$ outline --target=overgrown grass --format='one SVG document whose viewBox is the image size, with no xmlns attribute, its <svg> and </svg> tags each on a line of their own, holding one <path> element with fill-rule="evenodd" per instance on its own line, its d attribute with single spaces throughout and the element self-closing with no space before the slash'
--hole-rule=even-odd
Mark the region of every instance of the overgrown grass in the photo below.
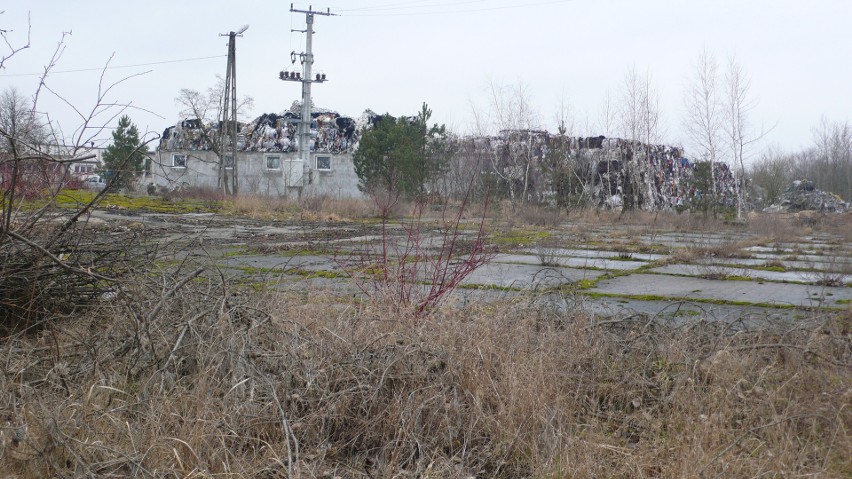
<svg viewBox="0 0 852 479">
<path fill-rule="evenodd" d="M 678 328 L 640 317 L 599 321 L 579 312 L 561 312 L 531 297 L 461 308 L 446 306 L 433 312 L 428 321 L 414 321 L 389 305 L 348 302 L 326 290 L 309 295 L 255 294 L 237 290 L 221 295 L 222 285 L 191 281 L 162 304 L 157 282 L 141 281 L 84 318 L 56 322 L 37 335 L 8 338 L 0 351 L 3 415 L 1 470 L 18 477 L 136 476 L 303 477 L 746 477 L 791 475 L 846 476 L 852 469 L 850 336 L 851 316 L 811 318 L 798 324 L 732 332 L 729 325 L 692 318 L 688 326 Z"/>
<path fill-rule="evenodd" d="M 225 273 L 186 273 L 193 256 L 177 255 L 139 264 L 105 295 L 93 295 L 84 314 L 74 308 L 42 310 L 42 328 L 8 336 L 0 342 L 0 415 L 0 471 L 11 477 L 581 477 L 673 477 L 848 476 L 852 470 L 852 408 L 852 310 L 824 309 L 789 322 L 731 324 L 708 320 L 693 310 L 669 314 L 680 324 L 639 314 L 600 319 L 575 306 L 586 297 L 611 296 L 590 291 L 600 280 L 644 271 L 667 260 L 575 283 L 560 305 L 532 293 L 507 287 L 504 299 L 493 299 L 502 288 L 458 290 L 455 294 L 490 295 L 488 302 L 450 300 L 431 308 L 425 317 L 382 294 L 366 300 L 352 288 L 318 289 L 316 280 L 292 293 L 274 291 L 279 285 L 256 279 L 282 269 L 243 268 L 255 278 L 225 279 Z M 244 197 L 222 207 L 220 212 L 253 218 L 338 222 L 342 206 L 324 198 L 305 204 Z M 494 243 L 509 246 L 563 247 L 561 234 L 582 235 L 604 217 L 585 212 L 592 225 L 542 226 L 497 224 Z M 625 260 L 645 245 L 635 237 L 681 227 L 658 215 L 624 215 L 631 223 L 607 238 L 587 237 L 604 245 L 615 237 Z M 752 240 L 698 247 L 676 260 L 736 257 Z M 306 279 L 344 281 L 338 273 L 291 268 L 286 271 Z M 745 305 L 736 302 L 628 295 L 614 300 L 656 300 Z M 155 208 L 133 197 L 126 208 Z M 352 211 L 359 221 L 369 222 L 370 212 Z M 172 203 L 192 205 L 195 200 L 171 199 Z M 305 242 L 322 239 L 305 234 Z"/>
</svg>

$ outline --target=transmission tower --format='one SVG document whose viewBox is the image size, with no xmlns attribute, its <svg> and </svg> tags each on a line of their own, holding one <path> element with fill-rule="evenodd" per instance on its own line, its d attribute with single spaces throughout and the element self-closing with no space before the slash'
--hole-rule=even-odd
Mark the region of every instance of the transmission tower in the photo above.
<svg viewBox="0 0 852 479">
<path fill-rule="evenodd" d="M 279 73 L 279 79 L 286 81 L 296 81 L 302 84 L 301 118 L 298 131 L 299 137 L 299 156 L 304 165 L 310 170 L 311 90 L 312 83 L 321 83 L 326 81 L 326 74 L 317 74 L 316 78 L 312 78 L 312 66 L 314 62 L 314 56 L 312 50 L 312 43 L 314 15 L 333 16 L 329 8 L 325 12 L 313 11 L 311 6 L 306 10 L 295 9 L 291 3 L 290 13 L 304 13 L 306 17 L 306 30 L 291 30 L 306 34 L 306 51 L 298 54 L 295 51 L 291 52 L 291 61 L 294 65 L 298 57 L 303 70 L 301 74 L 283 71 Z"/>
<path fill-rule="evenodd" d="M 222 110 L 222 116 L 219 131 L 219 185 L 226 194 L 238 195 L 238 171 L 237 142 L 238 130 L 237 113 L 236 74 L 235 49 L 235 38 L 242 35 L 250 26 L 246 25 L 237 31 L 219 35 L 229 37 L 228 48 L 228 56 Z M 229 185 L 228 170 L 231 169 L 230 181 Z M 230 162 L 226 161 L 230 154 Z"/>
</svg>

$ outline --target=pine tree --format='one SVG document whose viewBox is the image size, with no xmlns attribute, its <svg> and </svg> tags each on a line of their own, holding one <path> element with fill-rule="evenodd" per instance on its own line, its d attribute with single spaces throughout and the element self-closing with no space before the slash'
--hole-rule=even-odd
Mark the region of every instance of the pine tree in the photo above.
<svg viewBox="0 0 852 479">
<path fill-rule="evenodd" d="M 105 178 L 116 188 L 132 188 L 134 181 L 142 172 L 147 152 L 147 147 L 141 143 L 137 128 L 125 114 L 119 120 L 118 128 L 112 133 L 113 143 L 105 151 L 103 157 L 105 165 Z"/>
<path fill-rule="evenodd" d="M 356 173 L 360 180 L 361 190 L 369 192 L 384 191 L 416 198 L 424 194 L 427 182 L 441 173 L 446 167 L 447 160 L 445 152 L 446 130 L 443 125 L 428 127 L 427 123 L 431 115 L 431 111 L 425 103 L 416 118 L 402 117 L 396 118 L 387 114 L 381 117 L 375 126 L 363 134 L 353 160 Z"/>
</svg>

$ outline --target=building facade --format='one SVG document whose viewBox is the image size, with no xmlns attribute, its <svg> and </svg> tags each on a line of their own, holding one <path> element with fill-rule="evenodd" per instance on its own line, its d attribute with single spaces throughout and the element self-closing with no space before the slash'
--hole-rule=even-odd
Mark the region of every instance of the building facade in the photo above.
<svg viewBox="0 0 852 479">
<path fill-rule="evenodd" d="M 306 166 L 297 152 L 281 151 L 252 151 L 238 150 L 236 161 L 238 189 L 242 194 L 250 194 L 263 196 L 296 198 L 307 195 L 324 195 L 336 198 L 346 198 L 361 197 L 351 153 L 312 153 L 310 164 Z M 220 157 L 212 150 L 160 149 L 156 153 L 149 172 L 142 181 L 147 186 L 152 184 L 159 190 L 186 188 L 218 189 L 223 187 L 220 182 Z M 224 160 L 226 176 L 232 177 L 235 163 L 227 154 Z"/>
<path fill-rule="evenodd" d="M 297 127 L 300 118 L 295 112 L 299 107 L 297 102 L 291 109 L 280 114 L 268 113 L 238 127 L 239 135 L 234 149 L 227 137 L 223 146 L 219 131 L 222 124 L 206 124 L 196 119 L 187 119 L 165 130 L 149 170 L 141 181 L 143 187 L 167 190 L 186 188 L 225 189 L 224 185 L 237 179 L 237 190 L 242 194 L 294 198 L 309 195 L 325 195 L 337 198 L 356 198 L 364 196 L 358 187 L 359 181 L 354 168 L 353 158 L 360 136 L 359 122 L 328 110 L 315 109 L 312 114 L 310 154 L 307 163 L 299 157 Z M 365 111 L 365 118 L 371 117 Z"/>
</svg>

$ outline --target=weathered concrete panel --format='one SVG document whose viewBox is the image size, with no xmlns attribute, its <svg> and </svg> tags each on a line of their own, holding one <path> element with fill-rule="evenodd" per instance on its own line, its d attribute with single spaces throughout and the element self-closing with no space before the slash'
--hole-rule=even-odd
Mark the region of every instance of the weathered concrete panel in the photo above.
<svg viewBox="0 0 852 479">
<path fill-rule="evenodd" d="M 304 165 L 296 152 L 242 152 L 237 153 L 237 166 L 239 178 L 239 189 L 241 193 L 280 197 L 295 197 L 309 195 L 327 195 L 339 198 L 360 198 L 364 195 L 358 188 L 358 178 L 355 172 L 351 153 L 320 153 L 311 155 L 311 165 Z M 142 179 L 142 187 L 152 184 L 159 189 L 176 189 L 184 187 L 218 188 L 219 160 L 214 151 L 196 150 L 159 150 L 156 155 L 149 174 Z M 228 175 L 233 171 L 228 169 Z"/>
</svg>

